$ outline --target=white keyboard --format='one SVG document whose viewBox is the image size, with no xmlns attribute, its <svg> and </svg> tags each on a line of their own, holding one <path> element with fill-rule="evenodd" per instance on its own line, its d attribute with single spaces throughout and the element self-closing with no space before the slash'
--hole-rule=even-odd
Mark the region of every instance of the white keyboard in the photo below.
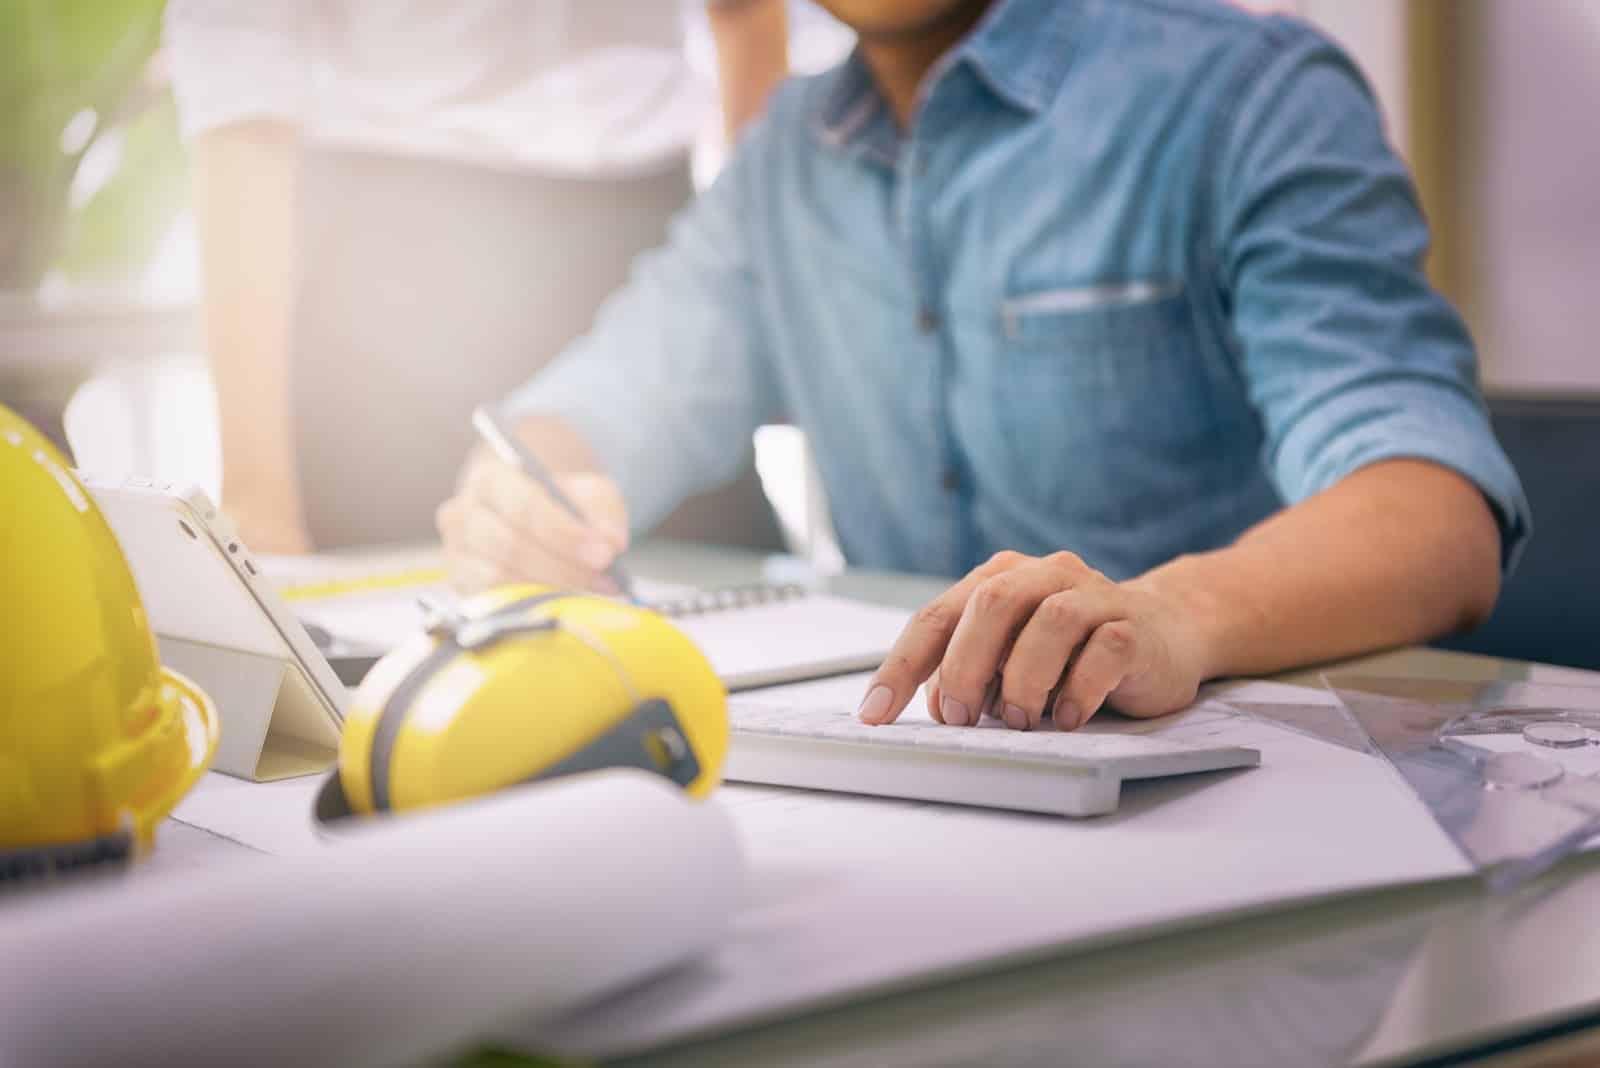
<svg viewBox="0 0 1600 1068">
<path fill-rule="evenodd" d="M 893 725 L 869 726 L 857 720 L 854 708 L 789 706 L 734 700 L 728 709 L 733 735 L 725 776 L 731 780 L 1079 816 L 1115 811 L 1123 779 L 1157 777 L 1259 764 L 1260 751 L 1207 738 L 1216 719 L 1198 710 L 1167 731 L 1159 721 L 1102 720 L 1076 732 L 1010 730 L 992 719 L 970 728 L 948 727 L 909 712 Z"/>
<path fill-rule="evenodd" d="M 1069 761 L 1092 763 L 1208 750 L 1216 747 L 1157 736 L 1117 732 L 1059 732 L 1047 723 L 1037 731 L 1015 731 L 988 717 L 977 728 L 953 728 L 924 719 L 904 718 L 886 727 L 863 724 L 851 709 L 768 706 L 729 702 L 731 728 L 740 733 L 756 733 L 878 746 L 895 746 L 958 754 L 989 754 L 1050 762 Z"/>
</svg>

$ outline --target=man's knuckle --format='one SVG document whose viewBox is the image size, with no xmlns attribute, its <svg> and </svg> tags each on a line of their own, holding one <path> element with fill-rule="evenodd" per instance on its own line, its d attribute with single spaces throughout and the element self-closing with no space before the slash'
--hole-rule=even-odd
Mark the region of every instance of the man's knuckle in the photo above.
<svg viewBox="0 0 1600 1068">
<path fill-rule="evenodd" d="M 984 615 L 1005 614 L 1015 607 L 1018 597 L 1014 584 L 1001 576 L 984 581 L 976 588 L 971 599 L 971 606 L 978 613 Z"/>
<path fill-rule="evenodd" d="M 917 628 L 939 632 L 953 630 L 960 615 L 953 607 L 942 600 L 935 600 L 925 604 L 915 613 L 914 624 Z"/>
<path fill-rule="evenodd" d="M 966 697 L 981 696 L 986 689 L 992 675 L 986 674 L 975 664 L 960 663 L 952 664 L 946 663 L 941 669 L 941 688 L 943 692 Z"/>
<path fill-rule="evenodd" d="M 886 680 L 897 680 L 914 672 L 916 666 L 909 654 L 902 652 L 892 652 L 883 662 L 879 670 L 879 678 Z"/>
<path fill-rule="evenodd" d="M 1124 621 L 1117 621 L 1105 625 L 1098 629 L 1095 638 L 1107 653 L 1120 657 L 1128 654 L 1135 648 L 1136 640 L 1132 627 Z"/>
<path fill-rule="evenodd" d="M 1075 598 L 1062 594 L 1054 594 L 1044 600 L 1035 612 L 1035 619 L 1050 632 L 1057 634 L 1074 630 L 1082 624 L 1082 609 Z"/>
<path fill-rule="evenodd" d="M 1014 550 L 1002 550 L 992 554 L 985 566 L 988 570 L 999 571 L 1012 569 L 1026 562 L 1029 558 L 1024 554 Z"/>
<path fill-rule="evenodd" d="M 1088 570 L 1087 566 L 1079 555 L 1067 550 L 1060 550 L 1051 554 L 1047 559 L 1050 564 L 1056 568 L 1076 573 Z"/>
</svg>

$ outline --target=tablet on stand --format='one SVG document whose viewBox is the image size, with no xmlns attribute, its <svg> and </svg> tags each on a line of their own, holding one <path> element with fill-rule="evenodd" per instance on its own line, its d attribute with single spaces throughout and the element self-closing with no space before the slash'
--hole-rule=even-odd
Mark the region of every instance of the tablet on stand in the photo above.
<svg viewBox="0 0 1600 1068">
<path fill-rule="evenodd" d="M 104 480 L 79 472 L 114 531 L 130 564 L 165 664 L 197 682 L 216 702 L 222 732 L 212 769 L 252 781 L 265 781 L 324 771 L 335 763 L 347 691 L 300 621 L 275 592 L 228 521 L 200 488 L 134 479 Z"/>
</svg>

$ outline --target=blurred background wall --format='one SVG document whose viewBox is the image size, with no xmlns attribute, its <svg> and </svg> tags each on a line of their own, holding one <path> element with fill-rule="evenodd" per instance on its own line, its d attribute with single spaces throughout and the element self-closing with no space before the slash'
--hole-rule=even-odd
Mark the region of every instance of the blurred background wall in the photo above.
<svg viewBox="0 0 1600 1068">
<path fill-rule="evenodd" d="M 1458 172 L 1463 181 L 1462 226 L 1473 317 L 1485 352 L 1486 379 L 1494 384 L 1551 389 L 1574 387 L 1600 389 L 1600 126 L 1600 4 L 1592 0 L 1469 0 L 1461 5 L 1473 33 L 1461 53 L 1462 96 L 1470 102 Z"/>
<path fill-rule="evenodd" d="M 1314 22 L 1344 44 L 1362 65 L 1381 100 L 1392 140 L 1412 164 L 1437 238 L 1429 270 L 1464 310 L 1481 345 L 1485 381 L 1490 388 L 1600 389 L 1600 366 L 1592 340 L 1600 335 L 1600 180 L 1600 121 L 1594 118 L 1593 101 L 1600 99 L 1600 0 L 1260 0 L 1247 6 L 1293 12 Z M 203 360 L 195 351 L 176 351 L 156 362 L 120 360 L 115 349 L 104 352 L 106 371 L 80 392 L 68 416 L 68 428 L 84 467 L 193 481 L 215 490 L 219 478 L 215 430 Z M 181 212 L 157 246 L 142 286 L 170 303 L 197 297 L 191 225 Z M 848 35 L 814 12 L 796 27 L 799 64 L 812 70 L 838 57 L 849 45 Z M 779 482 L 800 483 L 792 442 L 778 446 L 763 469 Z M 712 121 L 696 169 L 702 182 L 714 174 L 721 153 Z M 691 30 L 690 52 L 709 73 L 709 51 L 702 31 Z M 98 171 L 86 165 L 84 181 L 96 180 Z M 108 152 L 100 168 L 116 163 Z"/>
</svg>

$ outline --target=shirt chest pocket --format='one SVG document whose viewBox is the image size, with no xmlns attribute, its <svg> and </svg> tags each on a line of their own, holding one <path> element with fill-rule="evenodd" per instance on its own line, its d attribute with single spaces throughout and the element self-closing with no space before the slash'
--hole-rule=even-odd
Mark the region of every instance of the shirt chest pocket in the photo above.
<svg viewBox="0 0 1600 1068">
<path fill-rule="evenodd" d="M 1034 503 L 1105 522 L 1128 523 L 1172 505 L 1160 488 L 1178 476 L 1192 450 L 1205 448 L 1216 429 L 1215 406 L 1187 297 L 1179 283 L 1139 282 L 1114 285 L 1066 288 L 1015 295 L 1000 304 L 994 383 L 997 438 L 1006 451 L 1003 460 Z"/>
</svg>

